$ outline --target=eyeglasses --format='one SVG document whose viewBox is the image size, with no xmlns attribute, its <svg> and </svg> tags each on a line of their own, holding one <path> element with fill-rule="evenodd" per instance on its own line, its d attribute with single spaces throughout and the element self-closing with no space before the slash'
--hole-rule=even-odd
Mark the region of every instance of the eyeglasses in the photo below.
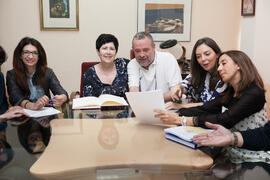
<svg viewBox="0 0 270 180">
<path fill-rule="evenodd" d="M 39 55 L 40 54 L 36 51 L 31 52 L 29 51 L 24 51 L 21 53 L 25 56 L 30 56 L 30 54 L 33 54 L 31 55 L 35 57 Z"/>
</svg>

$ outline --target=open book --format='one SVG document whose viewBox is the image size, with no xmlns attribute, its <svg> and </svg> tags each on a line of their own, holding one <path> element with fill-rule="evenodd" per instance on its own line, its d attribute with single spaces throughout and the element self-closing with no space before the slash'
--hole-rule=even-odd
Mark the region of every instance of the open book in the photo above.
<svg viewBox="0 0 270 180">
<path fill-rule="evenodd" d="M 212 132 L 213 130 L 201 128 L 200 127 L 184 126 L 179 126 L 175 127 L 169 128 L 164 129 L 164 130 L 166 134 L 166 138 L 173 141 L 195 149 L 200 146 L 196 144 L 196 143 L 192 141 L 193 137 L 196 135 L 204 133 Z"/>
<path fill-rule="evenodd" d="M 128 106 L 128 105 L 125 99 L 122 97 L 117 96 L 108 94 L 103 94 L 98 97 L 91 96 L 79 98 L 73 99 L 73 104 L 72 109 L 98 109 L 102 107 L 110 106 L 120 106 L 118 107 L 124 106 Z"/>
</svg>

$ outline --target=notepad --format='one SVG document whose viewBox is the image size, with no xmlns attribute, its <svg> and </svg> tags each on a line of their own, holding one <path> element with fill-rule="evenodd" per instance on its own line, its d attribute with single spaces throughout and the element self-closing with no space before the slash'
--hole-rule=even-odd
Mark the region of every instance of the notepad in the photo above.
<svg viewBox="0 0 270 180">
<path fill-rule="evenodd" d="M 117 96 L 108 94 L 103 94 L 98 97 L 91 96 L 79 98 L 73 99 L 73 104 L 72 109 L 99 109 L 102 107 L 106 107 L 117 106 L 121 107 L 122 106 L 128 106 L 128 105 L 125 99 L 122 97 Z"/>
<path fill-rule="evenodd" d="M 183 126 L 180 126 L 176 127 L 168 128 L 164 129 L 166 135 L 165 137 L 170 140 L 181 144 L 191 148 L 195 149 L 200 146 L 199 145 L 192 141 L 193 137 L 196 135 L 204 133 L 212 132 L 213 130 L 201 128 L 201 127 Z"/>
<path fill-rule="evenodd" d="M 24 109 L 24 112 L 28 114 L 31 117 L 37 118 L 40 117 L 48 116 L 57 114 L 61 113 L 60 111 L 52 107 L 43 107 L 42 109 L 38 110 L 36 110 Z"/>
</svg>

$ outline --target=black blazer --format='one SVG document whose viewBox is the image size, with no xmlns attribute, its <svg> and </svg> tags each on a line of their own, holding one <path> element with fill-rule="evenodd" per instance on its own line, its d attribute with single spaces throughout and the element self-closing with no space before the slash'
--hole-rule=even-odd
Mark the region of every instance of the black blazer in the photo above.
<svg viewBox="0 0 270 180">
<path fill-rule="evenodd" d="M 13 71 L 13 69 L 9 71 L 8 70 L 6 78 L 7 88 L 9 96 L 9 100 L 12 105 L 20 105 L 23 100 L 29 99 L 30 94 L 21 89 L 16 82 L 14 69 Z M 51 98 L 49 89 L 54 95 L 58 95 L 65 94 L 68 99 L 68 95 L 66 91 L 64 90 L 59 81 L 51 68 L 47 68 L 45 75 L 45 90 L 44 88 L 45 95 Z M 35 85 L 38 78 L 34 73 L 33 78 L 33 84 Z"/>
</svg>

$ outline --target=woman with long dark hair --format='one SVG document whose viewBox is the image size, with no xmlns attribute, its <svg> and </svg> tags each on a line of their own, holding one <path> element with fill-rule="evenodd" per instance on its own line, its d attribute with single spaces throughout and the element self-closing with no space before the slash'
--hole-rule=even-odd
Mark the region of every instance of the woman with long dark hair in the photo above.
<svg viewBox="0 0 270 180">
<path fill-rule="evenodd" d="M 201 105 L 215 98 L 227 88 L 226 84 L 222 83 L 219 76 L 217 72 L 216 65 L 217 58 L 221 51 L 219 47 L 215 41 L 210 38 L 206 37 L 198 40 L 195 44 L 193 48 L 191 59 L 191 74 L 186 77 L 179 85 L 174 88 L 171 92 L 172 99 L 178 99 L 183 95 L 181 94 L 186 94 L 187 98 L 191 101 L 189 104 L 179 104 L 172 102 L 166 104 L 167 109 L 178 109 L 184 107 L 188 107 Z"/>
<path fill-rule="evenodd" d="M 68 97 L 67 93 L 60 84 L 60 83 L 53 71 L 53 70 L 47 67 L 47 59 L 45 51 L 40 42 L 33 38 L 25 37 L 19 43 L 15 49 L 13 57 L 13 69 L 7 72 L 7 87 L 9 96 L 9 100 L 11 104 L 15 105 L 19 105 L 25 108 L 34 110 L 38 110 L 48 104 L 50 100 L 56 105 L 60 105 L 67 101 Z M 52 99 L 49 90 L 51 90 L 54 95 Z"/>
<path fill-rule="evenodd" d="M 223 94 L 201 106 L 180 109 L 177 113 L 171 113 L 159 110 L 155 110 L 158 114 L 155 116 L 161 119 L 164 123 L 171 124 L 195 126 L 205 127 L 205 122 L 209 122 L 221 125 L 233 131 L 244 131 L 248 129 L 254 129 L 263 126 L 268 120 L 266 110 L 266 105 L 264 85 L 263 81 L 256 68 L 249 57 L 244 52 L 234 50 L 232 51 L 223 52 L 218 58 L 218 72 L 223 82 L 228 83 L 228 88 Z M 260 161 L 270 163 L 270 155 L 262 151 L 256 152 L 230 147 L 228 151 L 230 158 L 233 162 L 240 163 L 245 161 L 250 162 L 256 162 Z"/>
</svg>

